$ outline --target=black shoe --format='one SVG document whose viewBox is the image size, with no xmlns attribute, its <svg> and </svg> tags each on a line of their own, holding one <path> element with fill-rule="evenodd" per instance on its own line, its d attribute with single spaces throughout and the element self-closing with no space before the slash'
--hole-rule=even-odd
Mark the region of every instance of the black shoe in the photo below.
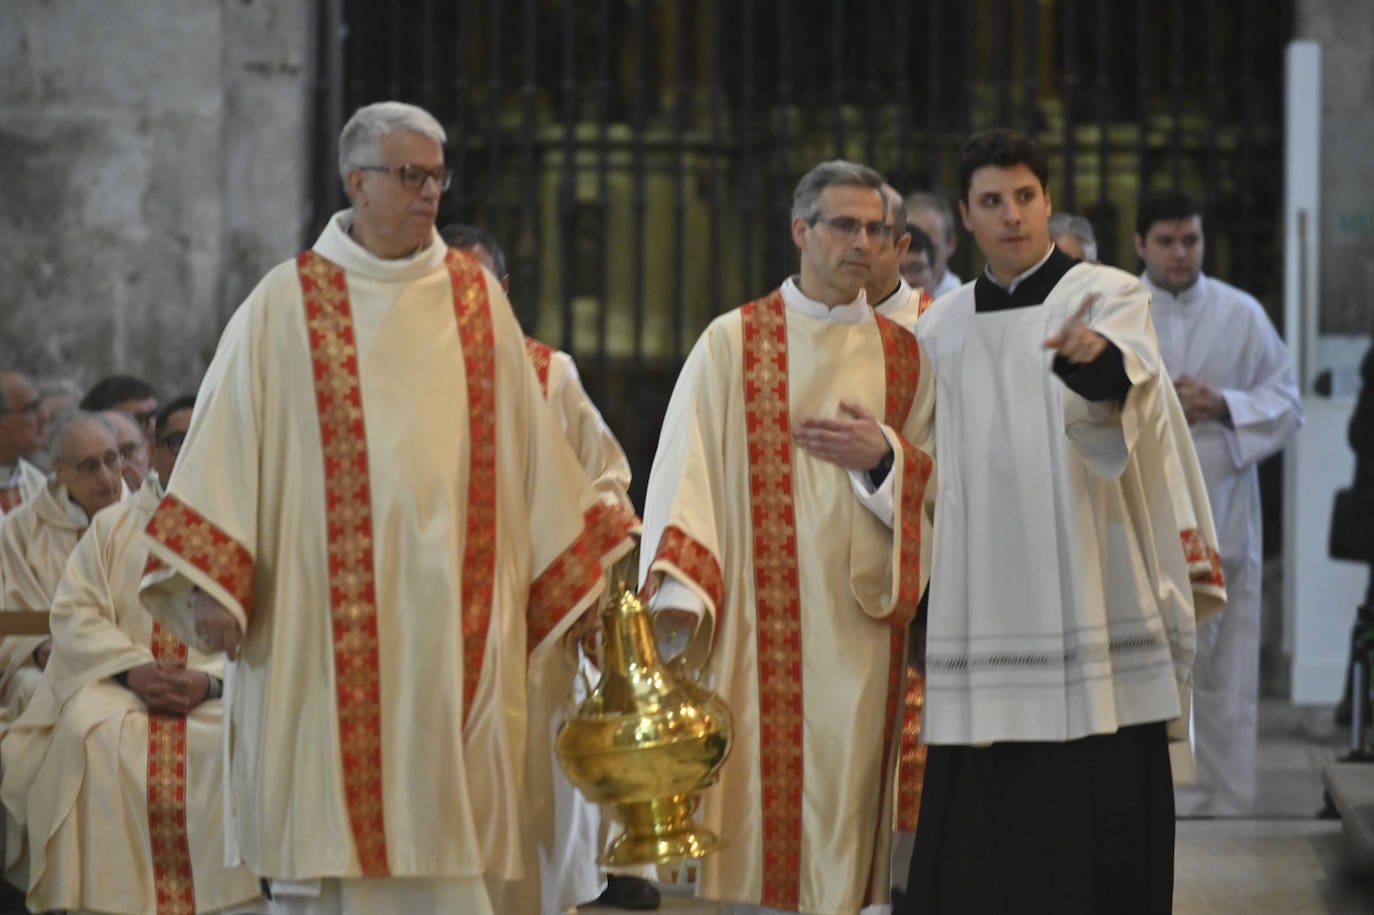
<svg viewBox="0 0 1374 915">
<path fill-rule="evenodd" d="M 660 891 L 650 882 L 642 878 L 612 874 L 607 876 L 607 887 L 599 897 L 594 901 L 594 905 L 638 911 L 659 910 L 661 899 Z"/>
</svg>

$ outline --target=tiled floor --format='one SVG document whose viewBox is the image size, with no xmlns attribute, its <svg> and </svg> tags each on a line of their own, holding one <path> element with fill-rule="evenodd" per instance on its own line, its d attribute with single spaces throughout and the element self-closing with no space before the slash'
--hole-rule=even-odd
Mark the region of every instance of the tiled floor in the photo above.
<svg viewBox="0 0 1374 915">
<path fill-rule="evenodd" d="M 1347 861 L 1340 822 L 1315 817 L 1323 803 L 1322 766 L 1345 753 L 1347 736 L 1332 725 L 1330 707 L 1296 707 L 1278 700 L 1264 700 L 1260 714 L 1259 793 L 1254 816 L 1246 819 L 1180 821 L 1176 833 L 1175 915 L 1301 915 L 1374 913 L 1374 862 Z M 666 895 L 662 911 L 677 915 L 715 915 L 715 906 L 690 899 Z M 609 914 L 620 910 L 585 908 L 580 912 Z"/>
</svg>

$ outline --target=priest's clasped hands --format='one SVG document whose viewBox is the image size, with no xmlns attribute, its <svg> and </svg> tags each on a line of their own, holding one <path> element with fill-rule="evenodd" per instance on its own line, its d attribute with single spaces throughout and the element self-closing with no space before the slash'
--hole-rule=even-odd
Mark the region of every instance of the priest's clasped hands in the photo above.
<svg viewBox="0 0 1374 915">
<path fill-rule="evenodd" d="M 179 664 L 155 661 L 129 669 L 127 676 L 127 687 L 141 698 L 151 713 L 183 717 L 207 698 L 210 690 L 209 676 L 203 671 L 189 669 Z"/>
</svg>

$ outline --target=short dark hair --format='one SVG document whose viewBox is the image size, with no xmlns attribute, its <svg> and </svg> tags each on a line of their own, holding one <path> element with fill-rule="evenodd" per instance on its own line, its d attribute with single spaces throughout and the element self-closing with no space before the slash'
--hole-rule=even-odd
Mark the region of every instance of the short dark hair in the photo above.
<svg viewBox="0 0 1374 915">
<path fill-rule="evenodd" d="M 455 223 L 446 226 L 440 230 L 441 237 L 449 246 L 458 249 L 464 249 L 480 246 L 488 251 L 496 269 L 497 278 L 501 279 L 508 275 L 507 261 L 504 252 L 494 236 L 484 228 L 468 224 Z"/>
<path fill-rule="evenodd" d="M 922 229 L 914 224 L 908 223 L 904 231 L 912 237 L 911 249 L 919 249 L 926 254 L 928 266 L 934 267 L 935 257 L 933 241 Z"/>
<path fill-rule="evenodd" d="M 103 379 L 90 388 L 79 403 L 79 409 L 88 412 L 97 412 L 116 408 L 119 403 L 131 400 L 139 400 L 156 397 L 156 391 L 151 385 L 141 379 L 126 375 L 114 375 Z"/>
<path fill-rule="evenodd" d="M 1202 215 L 1200 208 L 1192 197 L 1183 191 L 1174 189 L 1164 189 L 1148 192 L 1140 197 L 1136 218 L 1136 231 L 1143 239 L 1148 233 L 1149 229 L 1155 222 L 1182 219 Z"/>
<path fill-rule="evenodd" d="M 979 169 L 990 166 L 1005 168 L 1023 165 L 1029 168 L 1038 178 L 1043 189 L 1048 187 L 1049 179 L 1048 154 L 1042 145 L 1027 135 L 1005 128 L 994 128 L 971 135 L 961 146 L 957 155 L 960 189 L 960 199 L 967 203 L 972 177 Z"/>
<path fill-rule="evenodd" d="M 160 440 L 165 431 L 171 415 L 180 411 L 194 408 L 196 396 L 193 394 L 179 396 L 160 408 L 156 416 L 154 441 Z"/>
</svg>

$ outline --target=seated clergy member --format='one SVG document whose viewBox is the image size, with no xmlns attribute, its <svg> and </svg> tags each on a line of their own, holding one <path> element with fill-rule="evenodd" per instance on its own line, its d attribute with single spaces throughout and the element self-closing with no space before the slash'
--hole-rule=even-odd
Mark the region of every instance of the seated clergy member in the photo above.
<svg viewBox="0 0 1374 915">
<path fill-rule="evenodd" d="M 80 409 L 92 412 L 118 410 L 132 416 L 143 430 L 146 438 L 151 438 L 154 433 L 154 421 L 159 405 L 155 389 L 147 382 L 139 378 L 126 375 L 115 375 L 104 378 L 89 389 L 79 403 Z"/>
<path fill-rule="evenodd" d="M 38 493 L 46 483 L 45 473 L 26 460 L 25 456 L 41 450 L 45 446 L 46 417 L 38 391 L 23 374 L 0 370 L 0 518 Z"/>
<path fill-rule="evenodd" d="M 68 558 L 95 513 L 120 499 L 123 492 L 117 436 L 107 419 L 79 411 L 58 422 L 53 434 L 54 480 L 30 500 L 11 512 L 0 526 L 0 578 L 4 586 L 0 606 L 5 610 L 48 611 Z M 41 636 L 10 637 L 0 640 L 0 722 L 14 720 L 32 694 L 51 649 L 51 639 Z"/>
<path fill-rule="evenodd" d="M 141 426 L 131 415 L 121 410 L 111 409 L 100 414 L 109 421 L 116 431 L 118 448 L 122 464 L 122 476 L 130 492 L 135 492 L 140 489 L 149 476 L 151 453 L 148 440 Z"/>
<path fill-rule="evenodd" d="M 27 872 L 28 909 L 133 913 L 263 910 L 256 878 L 244 868 L 224 867 L 222 800 L 222 654 L 206 656 L 184 645 L 155 624 L 136 593 L 148 556 L 140 534 L 161 498 L 160 487 L 152 483 L 111 510 L 98 515 L 74 551 L 55 596 L 52 614 L 53 650 L 46 674 L 26 712 L 0 740 L 1 797 L 9 813 L 7 876 L 21 885 Z M 157 417 L 158 442 L 187 427 L 193 401 L 187 398 L 170 403 Z M 169 477 L 176 451 L 160 447 L 154 452 L 159 478 Z M 27 847 L 27 862 L 16 852 Z"/>
</svg>

